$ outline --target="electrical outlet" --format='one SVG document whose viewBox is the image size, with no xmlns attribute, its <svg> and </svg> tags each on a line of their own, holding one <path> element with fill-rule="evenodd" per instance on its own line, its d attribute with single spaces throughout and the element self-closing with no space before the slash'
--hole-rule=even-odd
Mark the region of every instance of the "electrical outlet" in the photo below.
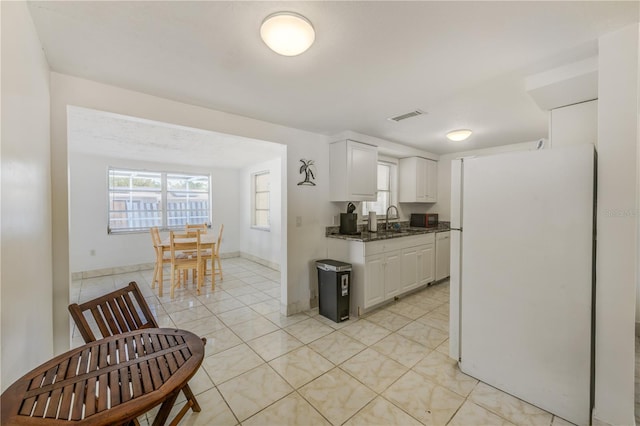
<svg viewBox="0 0 640 426">
<path fill-rule="evenodd" d="M 96 254 L 96 250 L 94 249 L 92 249 L 89 251 L 90 255 L 91 256 L 95 256 Z"/>
<path fill-rule="evenodd" d="M 296 216 L 296 227 L 301 227 L 302 225 L 302 217 L 300 216 Z"/>
<path fill-rule="evenodd" d="M 336 226 L 339 225 L 339 215 L 333 215 L 333 221 L 332 225 Z"/>
</svg>

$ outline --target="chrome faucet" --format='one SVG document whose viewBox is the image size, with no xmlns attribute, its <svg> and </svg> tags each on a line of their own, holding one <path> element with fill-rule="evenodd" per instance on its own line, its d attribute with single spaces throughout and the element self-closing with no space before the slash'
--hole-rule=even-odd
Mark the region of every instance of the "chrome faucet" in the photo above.
<svg viewBox="0 0 640 426">
<path fill-rule="evenodd" d="M 392 208 L 395 209 L 396 213 L 396 217 L 399 217 L 399 213 L 397 208 L 395 205 L 391 205 L 387 208 L 386 213 L 385 230 L 389 230 L 389 212 Z"/>
</svg>

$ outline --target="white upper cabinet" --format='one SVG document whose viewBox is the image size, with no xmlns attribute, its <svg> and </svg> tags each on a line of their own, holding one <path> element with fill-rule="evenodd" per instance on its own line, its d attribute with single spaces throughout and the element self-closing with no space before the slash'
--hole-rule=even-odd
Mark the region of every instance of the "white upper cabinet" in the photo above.
<svg viewBox="0 0 640 426">
<path fill-rule="evenodd" d="M 350 140 L 346 140 L 330 144 L 330 201 L 375 201 L 377 197 L 377 164 L 378 158 L 377 147 Z"/>
<path fill-rule="evenodd" d="M 435 161 L 419 157 L 407 157 L 399 160 L 399 202 L 426 202 L 433 203 L 437 201 L 437 162 Z"/>
</svg>

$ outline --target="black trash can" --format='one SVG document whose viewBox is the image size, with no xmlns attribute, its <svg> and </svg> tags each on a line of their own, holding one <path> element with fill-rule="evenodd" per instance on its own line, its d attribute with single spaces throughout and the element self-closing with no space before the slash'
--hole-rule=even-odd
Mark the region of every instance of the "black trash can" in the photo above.
<svg viewBox="0 0 640 426">
<path fill-rule="evenodd" d="M 323 259 L 316 262 L 318 273 L 318 283 L 319 313 L 324 316 L 338 323 L 349 319 L 349 307 L 350 277 L 352 268 L 351 264 L 329 259 Z"/>
</svg>

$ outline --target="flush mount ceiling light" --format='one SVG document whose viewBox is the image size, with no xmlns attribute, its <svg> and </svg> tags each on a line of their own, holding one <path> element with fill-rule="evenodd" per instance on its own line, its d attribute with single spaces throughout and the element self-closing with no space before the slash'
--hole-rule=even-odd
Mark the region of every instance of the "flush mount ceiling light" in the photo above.
<svg viewBox="0 0 640 426">
<path fill-rule="evenodd" d="M 463 141 L 467 139 L 472 133 L 472 131 L 467 129 L 461 129 L 457 130 L 454 130 L 447 133 L 446 136 L 449 140 L 458 142 L 459 141 Z"/>
<path fill-rule="evenodd" d="M 313 43 L 315 39 L 315 31 L 310 21 L 303 16 L 293 12 L 277 12 L 266 17 L 261 26 L 260 31 L 261 37 L 267 46 L 277 53 L 284 56 L 296 56 L 306 51 Z"/>
</svg>

